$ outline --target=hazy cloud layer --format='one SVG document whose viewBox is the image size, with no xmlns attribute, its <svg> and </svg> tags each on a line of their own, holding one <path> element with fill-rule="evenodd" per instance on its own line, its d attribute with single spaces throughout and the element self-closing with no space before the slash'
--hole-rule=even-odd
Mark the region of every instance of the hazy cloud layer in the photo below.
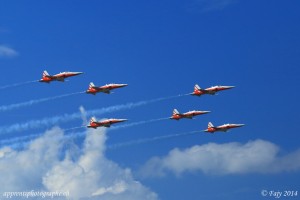
<svg viewBox="0 0 300 200">
<path fill-rule="evenodd" d="M 262 140 L 256 140 L 254 141 L 250 141 L 246 144 L 236 143 L 228 143 L 222 144 L 210 143 L 202 145 L 198 145 L 185 149 L 179 150 L 181 149 L 176 148 L 170 151 L 167 156 L 161 157 L 155 157 L 149 160 L 141 169 L 140 174 L 145 177 L 154 176 L 162 176 L 166 174 L 166 172 L 172 172 L 177 175 L 180 175 L 186 172 L 193 172 L 198 171 L 207 174 L 215 174 L 219 175 L 232 174 L 259 173 L 276 173 L 284 171 L 295 171 L 300 169 L 300 149 L 287 155 L 279 156 L 280 148 L 276 145 L 270 142 Z"/>
<path fill-rule="evenodd" d="M 0 189 L 0 194 L 9 191 L 60 191 L 69 192 L 71 199 L 110 199 L 114 200 L 139 199 L 145 199 L 156 200 L 158 196 L 133 178 L 130 169 L 122 169 L 115 162 L 108 160 L 105 156 L 105 144 L 106 138 L 104 129 L 90 130 L 86 132 L 86 136 L 82 150 L 71 141 L 67 141 L 63 139 L 63 131 L 58 128 L 53 128 L 41 137 L 31 142 L 27 148 L 21 151 L 17 151 L 7 147 L 0 149 L 0 182 L 3 183 Z"/>
<path fill-rule="evenodd" d="M 18 52 L 13 49 L 9 47 L 4 45 L 0 45 L 0 58 L 3 57 L 8 57 L 6 58 L 14 57 L 18 55 Z"/>
</svg>

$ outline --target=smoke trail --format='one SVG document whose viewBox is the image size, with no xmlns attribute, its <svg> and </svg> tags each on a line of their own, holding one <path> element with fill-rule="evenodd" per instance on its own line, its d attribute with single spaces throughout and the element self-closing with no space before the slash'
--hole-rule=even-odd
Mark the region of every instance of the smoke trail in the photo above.
<svg viewBox="0 0 300 200">
<path fill-rule="evenodd" d="M 0 147 L 7 145 L 14 148 L 21 148 L 28 144 L 31 140 L 35 139 L 43 135 L 43 133 L 39 133 L 37 134 L 33 134 L 25 136 L 21 136 L 13 138 L 8 139 L 0 140 Z M 85 135 L 85 132 L 81 132 L 73 134 L 65 135 L 64 134 L 64 139 L 70 139 L 78 137 L 81 137 Z M 77 127 L 74 127 L 66 129 L 61 129 L 65 132 L 74 130 L 83 128 L 86 126 L 81 126 Z"/>
<path fill-rule="evenodd" d="M 106 148 L 108 149 L 115 149 L 119 148 L 133 145 L 137 144 L 141 144 L 145 143 L 152 142 L 160 140 L 172 138 L 177 137 L 185 136 L 195 134 L 204 131 L 190 131 L 192 132 L 188 132 L 173 134 L 163 136 L 159 136 L 155 137 L 142 139 L 134 140 L 122 143 L 121 143 L 110 145 Z"/>
<path fill-rule="evenodd" d="M 111 127 L 110 130 L 116 130 L 118 129 L 130 127 L 144 124 L 155 122 L 165 120 L 170 118 L 160 118 L 158 119 L 145 120 L 143 121 L 135 122 L 127 124 L 115 126 L 116 127 Z"/>
<path fill-rule="evenodd" d="M 32 83 L 37 82 L 40 80 L 35 80 L 33 81 L 29 81 L 18 83 L 7 85 L 4 86 L 0 86 L 0 90 L 9 88 L 14 87 L 20 86 Z"/>
<path fill-rule="evenodd" d="M 14 144 L 9 146 L 16 149 L 19 149 L 24 147 L 31 141 L 29 140 L 35 139 L 43 135 L 43 134 L 39 133 L 41 134 L 35 134 L 24 136 L 13 138 L 2 140 L 0 140 L 0 147 L 7 144 Z M 74 127 L 66 129 L 61 129 L 65 132 L 72 131 L 78 129 L 84 128 L 86 126 L 80 126 L 78 127 Z M 86 121 L 86 113 L 82 105 L 81 107 L 80 105 L 79 109 L 81 113 L 83 119 L 84 118 Z M 64 138 L 67 139 L 71 138 L 71 140 L 74 136 L 79 136 L 79 134 L 73 135 L 73 133 L 70 137 L 70 135 L 64 135 Z M 83 135 L 82 133 L 80 136 Z"/>
<path fill-rule="evenodd" d="M 86 112 L 83 106 L 80 106 L 79 109 L 81 114 L 82 122 L 83 125 L 86 125 L 88 122 L 86 114 Z"/>
<path fill-rule="evenodd" d="M 31 120 L 23 123 L 19 123 L 13 124 L 9 126 L 4 126 L 0 127 L 0 134 L 5 134 L 13 132 L 29 130 L 30 129 L 37 129 L 43 127 L 49 127 L 53 125 L 57 125 L 58 123 L 62 123 L 78 119 L 82 116 L 80 112 L 75 112 L 77 113 L 60 115 L 49 118 L 45 118 L 40 120 Z M 173 98 L 179 97 L 182 95 L 175 95 L 177 96 L 173 96 L 167 97 L 154 99 L 146 101 L 142 101 L 131 103 L 122 104 L 113 106 L 106 107 L 104 108 L 86 111 L 86 114 L 90 116 L 97 115 L 101 115 L 101 114 L 114 112 L 127 109 L 131 109 L 137 107 L 143 106 L 148 104 Z"/>
<path fill-rule="evenodd" d="M 158 98 L 150 100 L 146 100 L 142 101 L 129 103 L 113 106 L 108 107 L 94 110 L 88 111 L 87 112 L 88 115 L 95 115 L 100 114 L 113 112 L 126 109 L 131 109 L 137 107 L 138 107 L 149 104 L 157 102 L 174 98 L 182 96 L 180 95 L 175 95 L 177 96 L 172 96 L 168 97 Z"/>
<path fill-rule="evenodd" d="M 80 127 L 76 127 L 65 129 L 62 130 L 64 131 L 69 131 L 77 129 L 85 128 L 87 126 L 78 126 Z"/>
<path fill-rule="evenodd" d="M 0 142 L 0 146 L 3 146 L 7 144 L 17 144 L 25 142 L 23 141 L 27 141 L 33 139 L 34 139 L 42 135 L 43 134 L 31 134 L 33 135 L 23 136 L 17 137 L 8 139 L 4 139 L 3 141 L 3 138 Z"/>
<path fill-rule="evenodd" d="M 0 112 L 2 112 L 15 109 L 22 107 L 30 106 L 34 104 L 42 103 L 43 102 L 57 99 L 67 97 L 73 95 L 84 93 L 85 92 L 76 92 L 74 93 L 67 94 L 51 97 L 45 98 L 33 100 L 28 101 L 14 104 L 0 106 Z"/>
<path fill-rule="evenodd" d="M 113 150 L 124 147 L 152 142 L 178 137 L 193 135 L 204 131 L 189 131 L 191 132 L 186 132 L 161 136 L 154 137 L 150 138 L 139 139 L 126 142 L 109 145 L 107 145 L 107 149 L 109 150 Z M 0 143 L 0 147 L 7 144 L 12 148 L 18 149 L 22 148 L 27 145 L 30 141 L 30 140 L 35 139 L 43 135 L 44 134 L 33 134 L 35 135 L 24 136 L 16 138 L 3 140 Z M 64 140 L 68 140 L 80 137 L 84 137 L 86 135 L 86 131 L 82 131 L 84 132 L 79 132 L 73 133 L 66 135 L 64 135 Z M 79 127 L 76 127 L 68 129 L 63 129 L 64 131 L 68 131 L 83 128 L 83 126 Z"/>
</svg>

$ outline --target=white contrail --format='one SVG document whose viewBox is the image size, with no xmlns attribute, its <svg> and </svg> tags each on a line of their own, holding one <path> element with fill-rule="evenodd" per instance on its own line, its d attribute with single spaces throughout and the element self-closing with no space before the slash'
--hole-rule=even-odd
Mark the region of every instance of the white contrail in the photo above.
<svg viewBox="0 0 300 200">
<path fill-rule="evenodd" d="M 0 148 L 4 146 L 9 146 L 16 149 L 24 147 L 27 144 L 32 140 L 33 140 L 43 135 L 43 133 L 37 133 L 39 134 L 34 134 L 12 138 L 0 140 Z M 66 135 L 64 135 L 65 140 L 66 139 L 80 137 L 85 135 L 85 132 L 80 132 L 78 133 L 74 133 Z M 81 126 L 77 127 L 74 127 L 66 129 L 61 129 L 65 132 L 74 130 L 83 128 L 86 126 Z"/>
<path fill-rule="evenodd" d="M 133 102 L 119 105 L 113 106 L 108 107 L 94 110 L 88 111 L 87 112 L 88 115 L 95 115 L 100 114 L 113 112 L 126 109 L 130 109 L 141 106 L 156 102 L 161 101 L 178 97 L 182 96 L 180 95 L 175 95 L 177 96 L 172 96 L 168 97 L 158 98 L 150 100 L 146 100 L 137 102 Z"/>
<path fill-rule="evenodd" d="M 74 92 L 76 93 L 71 93 L 57 96 L 45 98 L 33 100 L 28 101 L 14 104 L 0 106 L 0 112 L 2 112 L 15 109 L 22 107 L 31 106 L 31 105 L 40 103 L 44 102 L 61 98 L 67 97 L 73 95 L 84 93 L 85 92 Z"/>
<path fill-rule="evenodd" d="M 18 146 L 25 146 L 23 145 L 28 143 L 23 141 L 27 141 L 33 139 L 34 139 L 42 135 L 43 134 L 33 134 L 31 135 L 23 136 L 7 139 L 1 140 L 0 142 L 0 146 L 2 146 L 6 144 L 14 144 L 18 143 L 22 144 Z M 135 122 L 110 128 L 110 130 L 118 130 L 118 129 L 130 127 L 143 124 L 150 123 L 163 120 L 170 119 L 168 118 L 161 118 L 157 119 L 145 120 L 143 121 Z M 66 129 L 63 129 L 63 131 L 70 131 L 83 128 L 86 128 L 86 124 L 82 126 L 74 127 Z M 77 135 L 72 135 L 67 137 L 77 137 L 79 136 L 78 132 Z M 85 116 L 86 115 L 81 112 L 81 116 Z M 82 110 L 82 107 L 80 107 L 80 110 Z M 16 147 L 15 145 L 14 147 Z"/>
<path fill-rule="evenodd" d="M 9 88 L 14 87 L 20 86 L 32 83 L 37 82 L 40 80 L 35 80 L 33 81 L 29 81 L 18 83 L 7 85 L 4 86 L 0 86 L 0 90 Z"/>
<path fill-rule="evenodd" d="M 107 147 L 108 150 L 112 150 L 124 147 L 141 144 L 146 143 L 153 142 L 161 140 L 190 135 L 196 134 L 202 132 L 204 132 L 200 130 L 196 131 L 193 131 L 174 134 L 172 134 L 160 136 L 149 138 L 139 139 L 126 142 L 109 145 Z M 43 135 L 44 134 L 35 134 L 31 135 L 25 136 L 9 139 L 3 140 L 0 143 L 0 147 L 3 146 L 9 146 L 9 147 L 17 149 L 22 148 L 28 144 L 31 140 L 39 137 Z M 80 137 L 84 137 L 86 135 L 86 131 L 82 131 L 84 132 L 79 132 L 73 133 L 66 135 L 64 135 L 64 140 L 72 139 Z M 64 131 L 68 131 L 82 128 L 85 126 L 79 126 L 81 127 L 76 127 L 68 129 L 63 129 Z"/>
<path fill-rule="evenodd" d="M 74 127 L 66 129 L 61 129 L 64 131 L 69 131 L 77 129 L 86 128 L 86 126 L 77 126 L 79 127 Z"/>
<path fill-rule="evenodd" d="M 110 128 L 110 130 L 118 130 L 118 129 L 130 127 L 144 124 L 155 122 L 165 120 L 170 118 L 158 118 L 160 119 L 155 119 L 140 121 L 126 124 L 115 126 Z"/>
<path fill-rule="evenodd" d="M 19 149 L 24 147 L 31 141 L 29 140 L 35 139 L 43 135 L 43 134 L 39 133 L 41 134 L 34 134 L 12 138 L 1 140 L 0 141 L 0 147 L 8 144 L 11 147 L 15 149 Z M 65 133 L 69 131 L 72 131 L 78 129 L 84 128 L 86 126 L 77 126 L 79 127 L 74 127 L 66 129 L 62 129 Z M 84 118 L 85 118 L 86 114 L 84 109 L 83 106 L 80 106 L 79 110 L 80 110 L 83 119 Z M 64 137 L 65 139 L 72 138 L 73 133 L 72 135 L 64 135 Z M 77 132 L 76 134 L 77 138 L 79 136 Z M 74 135 L 75 137 L 75 134 Z"/>
<path fill-rule="evenodd" d="M 141 144 L 145 143 L 152 142 L 160 140 L 172 138 L 177 137 L 183 136 L 190 135 L 202 132 L 204 131 L 192 131 L 190 132 L 186 132 L 182 133 L 172 134 L 161 136 L 154 137 L 150 138 L 140 139 L 130 141 L 116 144 L 109 145 L 107 148 L 108 149 L 115 149 L 119 148 L 133 145 L 137 144 Z"/>
<path fill-rule="evenodd" d="M 0 146 L 4 146 L 8 144 L 17 144 L 25 142 L 23 141 L 27 141 L 33 139 L 34 139 L 42 135 L 43 134 L 31 134 L 33 135 L 21 136 L 17 137 L 8 139 L 2 139 L 0 142 Z"/>
<path fill-rule="evenodd" d="M 37 129 L 43 127 L 48 127 L 59 124 L 57 123 L 61 123 L 66 122 L 78 119 L 80 119 L 82 116 L 80 112 L 75 112 L 77 113 L 60 115 L 48 118 L 46 118 L 39 120 L 31 120 L 23 123 L 19 123 L 13 124 L 9 126 L 4 126 L 0 127 L 0 134 L 5 134 L 13 132 L 29 130 L 30 129 Z M 168 97 L 153 99 L 152 100 L 135 102 L 106 107 L 99 109 L 92 110 L 86 111 L 86 114 L 90 116 L 97 115 L 102 115 L 100 114 L 115 112 L 120 110 L 131 109 L 137 107 L 146 105 L 152 103 L 173 98 L 179 97 L 182 95 L 175 95 L 177 96 L 172 96 Z"/>
</svg>

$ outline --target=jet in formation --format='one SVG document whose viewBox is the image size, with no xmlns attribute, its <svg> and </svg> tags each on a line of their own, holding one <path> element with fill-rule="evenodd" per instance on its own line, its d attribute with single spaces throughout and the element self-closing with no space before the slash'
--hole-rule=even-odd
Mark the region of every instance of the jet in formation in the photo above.
<svg viewBox="0 0 300 200">
<path fill-rule="evenodd" d="M 206 94 L 215 95 L 217 92 L 230 89 L 236 87 L 234 86 L 214 86 L 204 89 L 200 88 L 200 87 L 197 83 L 194 87 L 194 92 L 189 94 L 196 96 L 200 96 L 204 94 Z"/>
<path fill-rule="evenodd" d="M 173 115 L 169 118 L 172 119 L 179 120 L 183 118 L 186 118 L 191 119 L 195 116 L 205 114 L 210 113 L 210 111 L 195 111 L 197 110 L 187 112 L 185 113 L 178 113 L 180 112 L 176 109 L 173 110 Z"/>
<path fill-rule="evenodd" d="M 229 129 L 241 127 L 245 125 L 246 124 L 226 124 L 219 126 L 215 126 L 210 122 L 208 123 L 208 127 L 205 131 L 204 129 L 205 132 L 213 133 L 218 131 L 223 132 L 227 132 Z"/>
<path fill-rule="evenodd" d="M 62 72 L 58 74 L 52 75 L 51 75 L 45 70 L 43 73 L 42 77 L 43 78 L 38 81 L 41 82 L 50 83 L 52 81 L 59 81 L 64 82 L 64 79 L 69 77 L 76 76 L 84 73 L 82 72 Z"/>
<path fill-rule="evenodd" d="M 96 93 L 101 92 L 108 94 L 110 94 L 111 90 L 124 87 L 128 85 L 129 84 L 107 84 L 103 86 L 95 86 L 93 82 L 92 81 L 89 85 L 89 87 L 87 91 L 86 89 L 86 93 L 95 95 Z"/>
<path fill-rule="evenodd" d="M 95 117 L 92 117 L 90 120 L 90 122 L 88 126 L 86 127 L 90 128 L 94 128 L 95 129 L 99 127 L 109 127 L 113 124 L 123 122 L 128 120 L 126 119 L 108 119 L 100 121 L 97 121 Z"/>
</svg>

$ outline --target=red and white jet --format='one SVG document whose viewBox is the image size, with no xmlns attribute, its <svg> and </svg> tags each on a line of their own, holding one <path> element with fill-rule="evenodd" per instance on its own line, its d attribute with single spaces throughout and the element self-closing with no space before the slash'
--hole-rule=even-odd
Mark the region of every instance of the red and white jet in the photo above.
<svg viewBox="0 0 300 200">
<path fill-rule="evenodd" d="M 97 85 L 96 87 L 92 81 L 89 85 L 89 87 L 87 91 L 86 89 L 86 93 L 95 95 L 96 93 L 101 92 L 108 94 L 110 94 L 110 90 L 111 90 L 124 87 L 128 85 L 129 84 L 107 84 L 103 86 L 98 87 Z"/>
<path fill-rule="evenodd" d="M 59 81 L 64 82 L 64 79 L 69 77 L 76 76 L 84 73 L 82 72 L 60 72 L 60 73 L 55 75 L 51 75 L 45 70 L 43 73 L 42 79 L 39 80 L 39 82 L 43 82 L 50 83 L 52 81 Z"/>
<path fill-rule="evenodd" d="M 172 119 L 179 120 L 183 118 L 186 118 L 191 119 L 195 116 L 205 114 L 210 113 L 210 111 L 195 111 L 197 110 L 187 112 L 185 113 L 179 113 L 177 109 L 174 109 L 173 111 L 173 115 L 169 118 Z"/>
<path fill-rule="evenodd" d="M 213 133 L 217 131 L 226 132 L 230 129 L 235 128 L 241 127 L 245 125 L 246 124 L 225 124 L 220 126 L 216 126 L 216 127 L 210 122 L 208 123 L 208 127 L 205 131 L 204 129 L 205 132 Z"/>
<path fill-rule="evenodd" d="M 90 120 L 90 122 L 88 126 L 86 127 L 90 128 L 94 128 L 95 129 L 99 127 L 110 127 L 112 124 L 122 122 L 127 121 L 127 119 L 108 119 L 100 121 L 97 121 L 95 117 L 92 117 Z"/>
<path fill-rule="evenodd" d="M 200 96 L 204 94 L 206 94 L 215 95 L 217 92 L 230 89 L 236 87 L 234 86 L 214 86 L 204 89 L 200 88 L 198 84 L 197 83 L 194 87 L 194 92 L 189 94 L 192 94 L 190 95 Z"/>
</svg>

